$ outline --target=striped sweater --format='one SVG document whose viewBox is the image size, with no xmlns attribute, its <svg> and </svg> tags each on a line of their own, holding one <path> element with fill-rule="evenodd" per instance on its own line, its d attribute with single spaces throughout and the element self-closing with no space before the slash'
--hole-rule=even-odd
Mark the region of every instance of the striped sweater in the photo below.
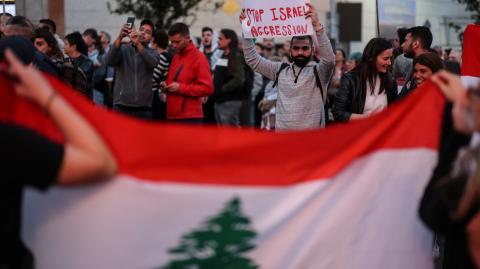
<svg viewBox="0 0 480 269">
<path fill-rule="evenodd" d="M 165 81 L 168 75 L 169 65 L 170 67 L 171 56 L 167 53 L 169 52 L 165 52 L 160 54 L 160 59 L 157 65 L 154 69 L 152 79 L 152 91 L 156 91 L 160 90 L 160 83 Z"/>
<path fill-rule="evenodd" d="M 324 31 L 317 33 L 317 40 L 314 40 L 316 53 L 319 57 L 319 62 L 310 61 L 307 65 L 301 72 L 295 84 L 295 74 L 298 74 L 301 68 L 292 63 L 280 72 L 278 79 L 278 97 L 276 107 L 276 130 L 298 130 L 325 127 L 324 102 L 326 96 L 321 96 L 319 88 L 316 85 L 314 70 L 313 66 L 316 66 L 325 95 L 329 79 L 335 64 L 335 56 L 329 40 Z M 244 39 L 244 53 L 246 62 L 254 71 L 260 73 L 271 80 L 275 80 L 277 74 L 282 64 L 281 62 L 273 62 L 266 59 L 257 54 L 253 39 Z"/>
</svg>

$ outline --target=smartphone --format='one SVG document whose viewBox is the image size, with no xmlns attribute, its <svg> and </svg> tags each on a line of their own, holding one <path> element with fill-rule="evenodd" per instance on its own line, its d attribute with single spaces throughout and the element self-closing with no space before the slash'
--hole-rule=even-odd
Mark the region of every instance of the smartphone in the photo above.
<svg viewBox="0 0 480 269">
<path fill-rule="evenodd" d="M 134 24 L 135 18 L 136 17 L 128 17 L 126 23 L 127 24 L 129 29 L 132 29 Z"/>
</svg>

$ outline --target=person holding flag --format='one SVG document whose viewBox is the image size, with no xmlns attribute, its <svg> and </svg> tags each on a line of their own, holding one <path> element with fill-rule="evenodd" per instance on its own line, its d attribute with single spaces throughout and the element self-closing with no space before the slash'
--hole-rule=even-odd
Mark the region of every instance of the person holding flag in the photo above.
<svg viewBox="0 0 480 269">
<path fill-rule="evenodd" d="M 477 268 L 480 264 L 480 254 L 475 247 L 478 243 L 480 216 L 478 208 L 479 176 L 479 149 L 476 137 L 480 126 L 480 104 L 479 100 L 480 84 L 480 73 L 479 69 L 480 55 L 476 45 L 480 39 L 480 26 L 472 24 L 466 28 L 463 50 L 462 73 L 461 79 L 455 75 L 442 71 L 432 76 L 432 80 L 445 94 L 448 100 L 452 101 L 445 110 L 437 165 L 426 188 L 419 209 L 420 216 L 426 225 L 445 239 L 444 244 L 440 245 L 441 261 L 442 268 Z M 470 253 L 466 250 L 470 244 Z"/>
<path fill-rule="evenodd" d="M 2 73 L 8 72 L 13 81 L 16 93 L 41 107 L 50 117 L 63 134 L 65 141 L 63 145 L 55 143 L 28 129 L 8 123 L 0 123 L 0 140 L 2 151 L 0 158 L 2 165 L 2 179 L 0 185 L 0 209 L 3 219 L 0 226 L 0 268 L 34 268 L 33 256 L 23 242 L 20 235 L 23 187 L 30 186 L 40 190 L 45 190 L 55 184 L 68 185 L 108 178 L 115 174 L 117 167 L 116 161 L 106 144 L 92 126 L 56 92 L 38 70 L 30 64 L 34 57 L 34 48 L 30 41 L 22 37 L 7 37 L 0 42 L 0 55 L 4 55 L 10 66 L 8 71 L 3 68 Z M 18 59 L 16 55 L 23 60 Z"/>
<path fill-rule="evenodd" d="M 442 252 L 442 268 L 476 268 L 473 262 L 471 254 L 468 250 L 469 235 L 467 229 L 476 217 L 480 218 L 479 212 L 480 174 L 480 149 L 478 145 L 473 147 L 465 146 L 459 150 L 461 140 L 457 141 L 451 141 L 447 148 L 454 153 L 440 155 L 438 163 L 426 188 L 419 209 L 419 216 L 429 228 L 445 238 L 445 248 Z M 456 130 L 464 132 L 471 132 L 480 130 L 480 86 L 466 90 L 459 77 L 445 71 L 440 71 L 430 78 L 446 96 L 448 100 L 454 101 L 453 120 Z M 457 150 L 459 154 L 454 155 Z"/>
</svg>

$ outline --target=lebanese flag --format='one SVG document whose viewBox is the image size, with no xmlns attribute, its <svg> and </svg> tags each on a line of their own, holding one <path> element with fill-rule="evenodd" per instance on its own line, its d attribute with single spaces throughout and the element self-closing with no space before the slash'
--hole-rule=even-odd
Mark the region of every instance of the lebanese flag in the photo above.
<svg viewBox="0 0 480 269">
<path fill-rule="evenodd" d="M 471 24 L 466 27 L 464 34 L 464 40 L 462 58 L 461 74 L 461 78 L 463 83 L 466 88 L 472 88 L 480 86 L 480 51 L 478 48 L 478 44 L 480 44 L 480 25 Z M 478 132 L 474 132 L 471 141 L 470 145 L 477 145 L 480 141 L 480 135 Z"/>
<path fill-rule="evenodd" d="M 480 51 L 478 47 L 480 43 L 480 25 L 471 24 L 466 27 L 464 34 L 464 39 L 462 59 L 462 65 L 461 69 L 462 79 L 466 87 L 474 87 L 479 85 L 480 81 Z"/>
<path fill-rule="evenodd" d="M 417 213 L 419 202 L 436 162 L 441 120 L 445 100 L 439 91 L 429 83 L 412 93 L 409 98 L 370 118 L 333 126 L 326 129 L 297 132 L 269 133 L 253 130 L 192 126 L 145 122 L 122 116 L 93 105 L 59 82 L 51 79 L 52 84 L 98 131 L 110 147 L 119 162 L 118 176 L 106 182 L 76 187 L 54 187 L 46 193 L 28 190 L 24 205 L 23 234 L 25 241 L 35 254 L 37 268 L 53 269 L 58 268 L 80 269 L 105 268 L 293 268 L 304 269 L 335 268 L 379 268 L 399 269 L 432 268 L 432 235 L 421 222 Z M 63 140 L 59 132 L 41 110 L 15 95 L 7 82 L 0 77 L 0 119 L 31 127 L 59 142 Z"/>
</svg>

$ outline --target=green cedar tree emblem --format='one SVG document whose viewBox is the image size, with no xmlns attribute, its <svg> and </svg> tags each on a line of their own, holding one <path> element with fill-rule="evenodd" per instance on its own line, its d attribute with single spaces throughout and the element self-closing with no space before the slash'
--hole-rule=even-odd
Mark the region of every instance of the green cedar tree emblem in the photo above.
<svg viewBox="0 0 480 269">
<path fill-rule="evenodd" d="M 170 261 L 167 265 L 160 268 L 162 269 L 253 269 L 258 267 L 253 261 L 243 254 L 255 248 L 252 242 L 257 233 L 250 226 L 251 221 L 242 212 L 240 199 L 236 197 L 229 201 L 220 213 L 208 219 L 203 223 L 201 228 L 193 230 L 182 237 L 179 246 L 169 249 L 169 253 L 180 257 Z"/>
</svg>

